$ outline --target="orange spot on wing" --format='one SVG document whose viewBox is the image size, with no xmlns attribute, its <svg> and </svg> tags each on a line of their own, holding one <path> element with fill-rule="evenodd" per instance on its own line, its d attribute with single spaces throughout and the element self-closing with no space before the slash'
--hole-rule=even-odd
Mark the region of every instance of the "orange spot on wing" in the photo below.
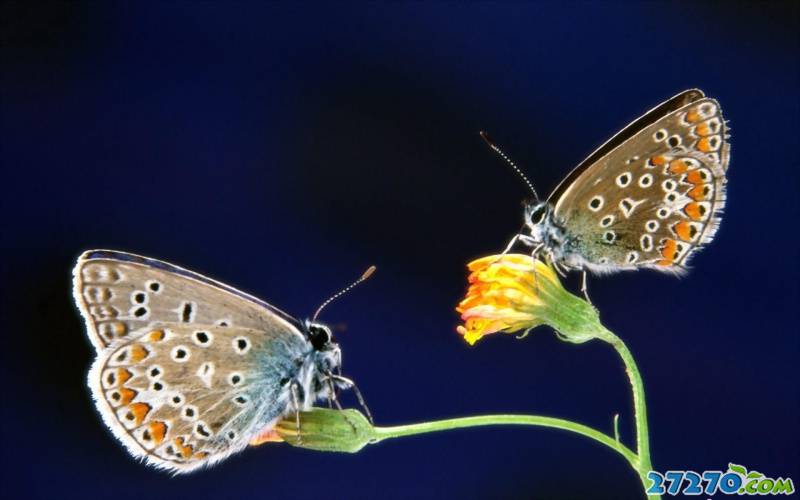
<svg viewBox="0 0 800 500">
<path fill-rule="evenodd" d="M 703 137 L 705 138 L 700 139 L 697 144 L 697 149 L 703 152 L 708 152 L 712 151 L 712 149 L 709 137 Z"/>
<path fill-rule="evenodd" d="M 162 330 L 152 330 L 148 335 L 148 340 L 151 342 L 158 342 L 164 339 L 165 337 L 165 332 Z"/>
<path fill-rule="evenodd" d="M 672 260 L 663 259 L 656 262 L 656 265 L 664 267 L 668 267 L 674 264 Z"/>
<path fill-rule="evenodd" d="M 686 205 L 683 209 L 684 213 L 692 219 L 695 220 L 702 220 L 704 212 L 702 206 L 697 202 L 691 202 Z"/>
<path fill-rule="evenodd" d="M 115 336 L 117 337 L 125 335 L 127 328 L 124 322 L 114 322 L 109 325 L 110 326 Z"/>
<path fill-rule="evenodd" d="M 194 451 L 191 445 L 184 445 L 184 440 L 181 436 L 177 438 L 175 438 L 174 443 L 177 448 L 184 459 L 191 457 Z"/>
<path fill-rule="evenodd" d="M 133 362 L 138 362 L 146 358 L 149 352 L 145 347 L 139 344 L 134 344 L 131 349 L 131 357 Z"/>
<path fill-rule="evenodd" d="M 134 399 L 138 393 L 137 391 L 127 388 L 122 388 L 118 391 L 120 395 L 120 403 L 126 405 L 130 403 Z"/>
<path fill-rule="evenodd" d="M 701 119 L 701 115 L 699 113 L 697 108 L 692 108 L 692 109 L 688 111 L 685 118 L 687 122 L 692 123 L 699 121 Z"/>
<path fill-rule="evenodd" d="M 707 198 L 708 193 L 710 193 L 711 189 L 709 185 L 706 184 L 702 185 L 698 185 L 688 191 L 687 195 L 691 198 L 696 201 L 701 201 Z"/>
<path fill-rule="evenodd" d="M 133 415 L 135 419 L 137 425 L 141 424 L 146 416 L 151 410 L 151 406 L 146 403 L 140 402 L 131 404 L 128 407 L 130 411 Z"/>
<path fill-rule="evenodd" d="M 128 370 L 124 368 L 119 368 L 117 371 L 117 380 L 119 384 L 119 385 L 123 385 L 132 377 L 132 373 Z"/>
<path fill-rule="evenodd" d="M 652 164 L 657 166 L 661 166 L 665 165 L 667 161 L 665 157 L 661 155 L 659 155 L 651 158 L 650 160 Z"/>
<path fill-rule="evenodd" d="M 692 224 L 687 221 L 682 221 L 677 223 L 672 226 L 673 231 L 677 234 L 680 239 L 686 241 L 691 241 L 696 233 L 696 228 L 693 227 Z"/>
<path fill-rule="evenodd" d="M 204 458 L 209 454 L 205 452 L 198 452 L 194 454 L 192 458 L 196 460 L 200 460 Z"/>
<path fill-rule="evenodd" d="M 664 260 L 674 261 L 678 256 L 677 248 L 677 244 L 675 240 L 668 239 L 661 248 L 660 252 Z"/>
<path fill-rule="evenodd" d="M 706 180 L 703 170 L 698 169 L 689 172 L 686 176 L 686 180 L 691 183 L 696 185 L 704 183 Z"/>
<path fill-rule="evenodd" d="M 161 421 L 156 421 L 149 424 L 149 430 L 152 437 L 156 444 L 160 444 L 166 436 L 167 430 L 167 426 L 165 422 Z"/>
<path fill-rule="evenodd" d="M 694 130 L 695 134 L 699 136 L 707 136 L 712 134 L 713 132 L 707 123 L 702 123 L 698 125 L 697 125 Z"/>
<path fill-rule="evenodd" d="M 680 174 L 685 172 L 689 170 L 689 166 L 686 162 L 681 159 L 675 159 L 670 162 L 669 167 L 669 172 L 673 174 Z"/>
</svg>

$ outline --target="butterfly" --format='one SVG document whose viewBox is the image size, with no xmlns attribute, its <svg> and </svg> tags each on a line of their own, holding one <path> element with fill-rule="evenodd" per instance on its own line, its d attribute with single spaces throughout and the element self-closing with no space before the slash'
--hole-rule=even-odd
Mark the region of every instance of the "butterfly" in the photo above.
<svg viewBox="0 0 800 500">
<path fill-rule="evenodd" d="M 725 189 L 730 155 L 728 130 L 718 102 L 697 89 L 689 89 L 675 96 L 654 108 L 630 124 L 601 146 L 569 173 L 546 200 L 540 201 L 531 183 L 518 167 L 482 133 L 488 144 L 520 174 L 537 199 L 525 208 L 523 230 L 512 238 L 504 254 L 518 241 L 531 248 L 534 257 L 542 253 L 562 275 L 569 270 L 583 271 L 583 293 L 586 289 L 586 270 L 599 274 L 647 268 L 679 275 L 686 272 L 689 259 L 695 252 L 711 242 L 718 228 L 726 199 Z"/>
<path fill-rule="evenodd" d="M 310 408 L 316 400 L 336 401 L 336 390 L 352 388 L 363 405 L 363 399 L 351 379 L 341 376 L 341 352 L 328 327 L 314 320 L 324 306 L 365 279 L 375 270 L 373 266 L 357 281 L 322 304 L 311 320 L 300 321 L 264 301 L 198 274 L 161 261 L 118 251 L 92 250 L 81 254 L 73 271 L 73 295 L 97 354 L 87 379 L 96 406 L 106 425 L 131 454 L 147 463 L 179 474 L 218 462 L 246 447 L 277 439 L 272 429 L 278 420 Z"/>
</svg>

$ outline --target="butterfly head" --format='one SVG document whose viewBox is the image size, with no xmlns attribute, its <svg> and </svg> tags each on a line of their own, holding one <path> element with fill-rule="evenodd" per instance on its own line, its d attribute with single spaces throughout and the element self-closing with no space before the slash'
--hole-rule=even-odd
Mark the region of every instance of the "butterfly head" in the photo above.
<svg viewBox="0 0 800 500">
<path fill-rule="evenodd" d="M 306 333 L 309 341 L 316 351 L 322 351 L 329 347 L 331 344 L 335 344 L 333 341 L 333 336 L 330 328 L 323 324 L 315 322 L 309 321 L 306 324 Z"/>
<path fill-rule="evenodd" d="M 302 392 L 301 401 L 305 409 L 309 408 L 308 404 L 320 399 L 336 399 L 338 391 L 352 388 L 353 382 L 349 379 L 342 377 L 341 372 L 342 357 L 339 345 L 334 340 L 329 326 L 309 320 L 304 323 L 306 335 L 314 350 L 309 354 L 298 378 L 300 380 L 305 380 L 307 384 Z"/>
<path fill-rule="evenodd" d="M 526 206 L 525 213 L 525 224 L 529 230 L 531 239 L 537 244 L 542 243 L 547 244 L 551 237 L 552 219 L 552 212 L 550 204 L 546 201 L 542 202 L 535 202 Z"/>
<path fill-rule="evenodd" d="M 305 321 L 305 333 L 314 350 L 314 363 L 319 373 L 323 373 L 335 371 L 340 369 L 341 361 L 341 353 L 339 345 L 334 340 L 333 335 L 329 327 L 323 324 L 312 321 Z"/>
<path fill-rule="evenodd" d="M 550 210 L 549 204 L 546 202 L 534 202 L 526 207 L 526 221 L 528 225 L 537 224 L 541 224 L 549 216 Z"/>
</svg>

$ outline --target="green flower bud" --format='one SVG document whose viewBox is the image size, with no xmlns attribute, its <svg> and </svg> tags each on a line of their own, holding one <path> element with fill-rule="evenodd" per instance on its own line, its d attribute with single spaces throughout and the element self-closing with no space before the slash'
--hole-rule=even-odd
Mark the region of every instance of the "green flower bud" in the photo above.
<svg viewBox="0 0 800 500">
<path fill-rule="evenodd" d="M 355 453 L 375 440 L 374 428 L 363 414 L 356 410 L 351 409 L 343 410 L 336 410 L 320 408 L 314 408 L 310 411 L 300 413 L 300 427 L 298 432 L 296 420 L 294 416 L 283 419 L 276 425 L 275 430 L 284 441 L 293 446 L 321 451 L 329 451 Z"/>
</svg>

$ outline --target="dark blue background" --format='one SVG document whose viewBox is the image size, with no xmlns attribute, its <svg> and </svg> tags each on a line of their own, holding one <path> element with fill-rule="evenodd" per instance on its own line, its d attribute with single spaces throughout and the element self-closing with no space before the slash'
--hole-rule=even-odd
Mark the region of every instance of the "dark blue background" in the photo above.
<svg viewBox="0 0 800 500">
<path fill-rule="evenodd" d="M 175 478 L 133 462 L 103 427 L 83 384 L 93 354 L 70 298 L 70 269 L 81 250 L 98 247 L 125 250 L 178 263 L 253 293 L 298 316 L 309 314 L 323 299 L 374 262 L 380 269 L 372 281 L 325 311 L 324 320 L 348 326 L 340 336 L 346 373 L 358 381 L 380 425 L 490 412 L 528 412 L 571 418 L 610 432 L 613 413 L 620 412 L 623 439 L 632 442 L 631 394 L 620 362 L 603 344 L 567 345 L 543 328 L 524 341 L 495 336 L 470 349 L 453 331 L 458 319 L 453 309 L 465 290 L 465 262 L 500 250 L 519 225 L 525 186 L 483 144 L 476 132 L 486 128 L 546 193 L 590 151 L 640 113 L 687 87 L 699 87 L 720 101 L 733 130 L 728 207 L 717 240 L 694 260 L 695 271 L 682 280 L 645 271 L 592 280 L 590 289 L 606 325 L 625 339 L 641 366 L 649 401 L 653 462 L 657 469 L 724 469 L 729 461 L 800 481 L 798 426 L 798 74 L 798 3 L 601 3 L 384 5 L 378 4 L 298 5 L 194 3 L 2 4 L 2 316 L 2 493 L 7 497 L 144 498 L 641 498 L 637 477 L 621 457 L 588 440 L 557 431 L 519 428 L 468 430 L 388 442 L 353 455 L 325 454 L 279 445 L 250 449 L 210 470 Z"/>
</svg>

